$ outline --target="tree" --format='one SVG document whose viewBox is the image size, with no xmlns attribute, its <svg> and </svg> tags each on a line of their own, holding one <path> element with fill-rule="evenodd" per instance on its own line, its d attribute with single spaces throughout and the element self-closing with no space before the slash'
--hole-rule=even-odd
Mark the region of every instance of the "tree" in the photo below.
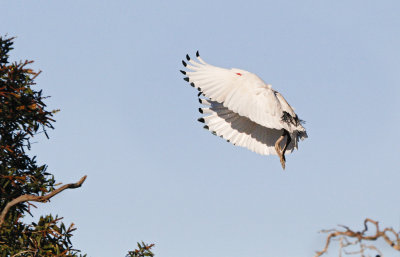
<svg viewBox="0 0 400 257">
<path fill-rule="evenodd" d="M 35 156 L 31 157 L 27 153 L 31 147 L 31 139 L 42 132 L 47 136 L 46 129 L 53 129 L 53 115 L 55 111 L 48 111 L 44 102 L 45 98 L 40 91 L 34 89 L 34 79 L 40 74 L 29 68 L 32 61 L 28 61 L 9 63 L 9 53 L 12 49 L 13 38 L 4 38 L 0 36 L 0 165 L 0 256 L 78 256 L 80 251 L 73 248 L 70 239 L 75 228 L 73 224 L 66 226 L 59 217 L 50 215 L 40 217 L 38 221 L 27 224 L 21 220 L 27 214 L 31 215 L 30 208 L 35 206 L 30 202 L 47 202 L 52 197 L 66 189 L 80 187 L 87 176 L 80 179 L 77 183 L 68 184 L 55 189 L 56 183 L 53 175 L 47 172 L 47 165 L 38 163 Z"/>
<path fill-rule="evenodd" d="M 64 185 L 55 189 L 56 183 L 53 175 L 47 171 L 47 165 L 38 165 L 36 156 L 30 157 L 27 153 L 31 148 L 30 139 L 43 132 L 48 139 L 46 129 L 53 129 L 53 114 L 59 110 L 47 111 L 44 101 L 47 97 L 43 96 L 41 90 L 37 91 L 32 87 L 35 85 L 34 80 L 40 73 L 34 71 L 28 67 L 33 61 L 28 61 L 9 63 L 9 53 L 12 49 L 13 39 L 0 37 L 0 183 L 0 257 L 33 256 L 53 256 L 64 257 L 87 256 L 79 254 L 79 250 L 73 248 L 71 241 L 72 233 L 76 229 L 73 224 L 67 227 L 58 216 L 49 215 L 40 217 L 38 223 L 25 224 L 21 219 L 28 214 L 32 215 L 29 208 L 36 207 L 30 202 L 47 202 L 54 196 L 67 189 L 80 188 L 87 176 L 82 177 L 78 182 Z M 138 249 L 128 252 L 127 257 L 137 257 L 154 256 L 150 249 L 155 245 L 142 243 L 138 243 Z"/>
</svg>

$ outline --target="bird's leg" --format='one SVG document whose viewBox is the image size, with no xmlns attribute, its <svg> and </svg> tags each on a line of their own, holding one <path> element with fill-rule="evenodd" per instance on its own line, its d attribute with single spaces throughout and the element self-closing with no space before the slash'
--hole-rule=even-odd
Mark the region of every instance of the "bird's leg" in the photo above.
<svg viewBox="0 0 400 257">
<path fill-rule="evenodd" d="M 275 148 L 278 155 L 280 159 L 281 164 L 283 169 L 285 169 L 285 161 L 286 163 L 285 157 L 285 153 L 290 142 L 291 142 L 291 138 L 287 130 L 284 130 L 283 133 L 278 139 L 275 144 Z M 285 137 L 286 135 L 287 139 L 284 147 L 282 151 L 280 144 Z"/>
<path fill-rule="evenodd" d="M 278 155 L 280 159 L 281 164 L 283 169 L 285 169 L 285 160 L 283 156 L 282 157 L 282 153 L 280 145 L 281 142 L 284 138 L 285 136 L 283 135 L 285 134 L 281 135 L 278 139 L 275 144 L 275 148 Z"/>
<path fill-rule="evenodd" d="M 289 133 L 287 133 L 289 132 L 285 130 L 284 133 L 285 136 L 286 134 L 287 139 L 284 147 L 282 153 L 284 159 L 285 161 L 285 153 L 287 149 L 287 148 L 289 145 L 291 141 L 291 138 Z"/>
</svg>

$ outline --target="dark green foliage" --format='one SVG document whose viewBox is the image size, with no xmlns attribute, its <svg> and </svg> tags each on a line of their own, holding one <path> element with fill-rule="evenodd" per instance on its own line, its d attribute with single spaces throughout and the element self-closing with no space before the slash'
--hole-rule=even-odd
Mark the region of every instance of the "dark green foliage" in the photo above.
<svg viewBox="0 0 400 257">
<path fill-rule="evenodd" d="M 0 191 L 1 195 L 0 208 L 2 210 L 7 202 L 23 194 L 32 194 L 37 195 L 45 193 L 52 190 L 55 182 L 51 175 L 45 172 L 47 167 L 43 165 L 38 166 L 36 162 L 35 157 L 31 158 L 26 154 L 26 150 L 30 148 L 30 139 L 41 130 L 43 132 L 47 128 L 52 128 L 51 120 L 52 113 L 45 110 L 44 98 L 41 91 L 37 91 L 30 89 L 34 83 L 33 79 L 39 74 L 25 67 L 32 62 L 8 63 L 8 53 L 12 48 L 12 39 L 0 39 L 0 138 Z M 27 211 L 27 204 L 21 204 L 13 213 Z"/>
<path fill-rule="evenodd" d="M 140 243 L 137 243 L 138 247 L 138 249 L 136 249 L 133 251 L 129 251 L 126 257 L 143 257 L 148 256 L 152 257 L 155 255 L 149 250 L 155 245 L 153 244 L 149 244 L 151 245 L 145 244 L 143 241 L 140 245 Z"/>
<path fill-rule="evenodd" d="M 29 195 L 40 196 L 54 190 L 55 182 L 54 177 L 46 171 L 47 166 L 38 164 L 35 157 L 30 157 L 27 153 L 30 149 L 30 140 L 39 133 L 43 133 L 47 136 L 46 129 L 52 129 L 53 112 L 47 111 L 42 92 L 34 89 L 34 80 L 39 73 L 28 68 L 31 61 L 9 63 L 9 53 L 12 49 L 13 39 L 0 37 L 0 213 L 8 203 L 21 195 Z M 20 220 L 30 211 L 28 209 L 33 205 L 25 201 L 12 207 L 5 217 L 5 221 L 0 227 L 0 256 L 77 256 L 78 251 L 73 249 L 70 241 L 71 233 L 74 229 L 72 225 L 67 228 L 57 217 L 54 218 L 50 215 L 40 218 L 38 223 L 26 224 Z"/>
<path fill-rule="evenodd" d="M 0 252 L 2 257 L 11 256 L 18 253 L 22 256 L 76 256 L 79 251 L 72 249 L 72 245 L 70 239 L 73 230 L 75 230 L 72 223 L 67 229 L 63 223 L 59 224 L 58 225 L 60 218 L 57 217 L 53 218 L 50 214 L 45 217 L 40 217 L 39 222 L 28 225 L 18 222 L 10 227 L 2 228 L 0 241 L 1 240 Z"/>
</svg>

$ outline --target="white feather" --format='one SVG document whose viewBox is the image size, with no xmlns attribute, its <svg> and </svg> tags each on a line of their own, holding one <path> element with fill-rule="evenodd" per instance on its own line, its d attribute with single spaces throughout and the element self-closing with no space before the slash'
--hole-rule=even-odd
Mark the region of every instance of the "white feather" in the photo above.
<svg viewBox="0 0 400 257">
<path fill-rule="evenodd" d="M 282 121 L 282 116 L 284 111 L 288 112 L 291 116 L 296 116 L 293 110 L 281 94 L 271 88 L 271 85 L 267 84 L 256 75 L 247 71 L 238 69 L 225 69 L 210 65 L 203 61 L 198 63 L 190 59 L 191 64 L 186 67 L 193 71 L 186 72 L 189 82 L 193 82 L 196 88 L 199 88 L 204 94 L 207 97 L 214 101 L 221 103 L 226 107 L 235 112 L 259 124 L 269 128 L 279 129 L 285 129 L 291 134 L 296 130 L 304 130 L 301 125 L 294 125 Z"/>
<path fill-rule="evenodd" d="M 201 103 L 208 107 L 199 110 L 206 115 L 200 121 L 204 122 L 209 130 L 233 144 L 248 148 L 250 150 L 263 155 L 277 154 L 275 148 L 275 143 L 282 134 L 283 130 L 287 130 L 292 140 L 288 146 L 286 153 L 291 153 L 298 145 L 298 139 L 303 139 L 307 137 L 306 131 L 298 120 L 293 108 L 288 103 L 282 95 L 256 75 L 247 71 L 235 68 L 227 69 L 214 66 L 207 63 L 198 56 L 197 58 L 199 62 L 188 58 L 189 64 L 183 63 L 190 71 L 182 72 L 187 75 L 186 80 L 200 90 L 207 99 L 199 99 Z M 296 117 L 296 122 L 289 122 L 283 118 L 288 114 L 292 117 Z M 281 143 L 282 148 L 286 142 L 286 137 Z"/>
</svg>

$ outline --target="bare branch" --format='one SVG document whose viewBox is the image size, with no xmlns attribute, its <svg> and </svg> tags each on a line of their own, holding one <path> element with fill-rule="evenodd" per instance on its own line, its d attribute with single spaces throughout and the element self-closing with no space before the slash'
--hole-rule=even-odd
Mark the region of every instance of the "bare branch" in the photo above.
<svg viewBox="0 0 400 257">
<path fill-rule="evenodd" d="M 338 231 L 334 231 L 336 232 L 332 232 L 328 235 L 324 249 L 322 251 L 316 252 L 316 253 L 315 257 L 318 257 L 327 252 L 328 249 L 330 244 L 331 239 L 339 235 L 341 235 L 342 232 Z"/>
<path fill-rule="evenodd" d="M 23 195 L 16 198 L 9 202 L 1 212 L 0 217 L 0 228 L 3 224 L 5 219 L 6 214 L 9 212 L 10 208 L 20 203 L 29 201 L 40 202 L 44 203 L 49 201 L 52 197 L 58 194 L 66 189 L 72 189 L 79 188 L 84 182 L 87 176 L 85 174 L 78 182 L 74 183 L 67 184 L 58 188 L 51 192 L 47 194 L 42 196 L 30 195 Z"/>
<path fill-rule="evenodd" d="M 380 230 L 378 222 L 368 218 L 364 219 L 364 229 L 361 231 L 352 231 L 348 226 L 338 225 L 344 230 L 333 229 L 320 231 L 324 233 L 329 233 L 323 250 L 316 252 L 315 257 L 318 257 L 326 253 L 329 247 L 331 240 L 336 237 L 339 237 L 340 243 L 339 248 L 340 256 L 342 252 L 346 254 L 354 254 L 359 253 L 364 257 L 364 251 L 368 249 L 375 251 L 381 254 L 381 252 L 374 246 L 370 246 L 363 243 L 363 241 L 375 241 L 380 238 L 383 238 L 385 242 L 391 246 L 394 250 L 400 251 L 400 232 L 395 232 L 394 228 L 385 228 L 384 230 Z M 376 229 L 375 234 L 369 235 L 365 234 L 368 232 L 368 222 L 374 225 Z M 345 251 L 345 248 L 352 245 L 359 245 L 360 249 L 359 251 L 355 251 L 349 252 Z M 391 239 L 388 234 L 390 234 L 396 239 Z M 350 238 L 355 239 L 354 243 L 349 240 Z"/>
</svg>

